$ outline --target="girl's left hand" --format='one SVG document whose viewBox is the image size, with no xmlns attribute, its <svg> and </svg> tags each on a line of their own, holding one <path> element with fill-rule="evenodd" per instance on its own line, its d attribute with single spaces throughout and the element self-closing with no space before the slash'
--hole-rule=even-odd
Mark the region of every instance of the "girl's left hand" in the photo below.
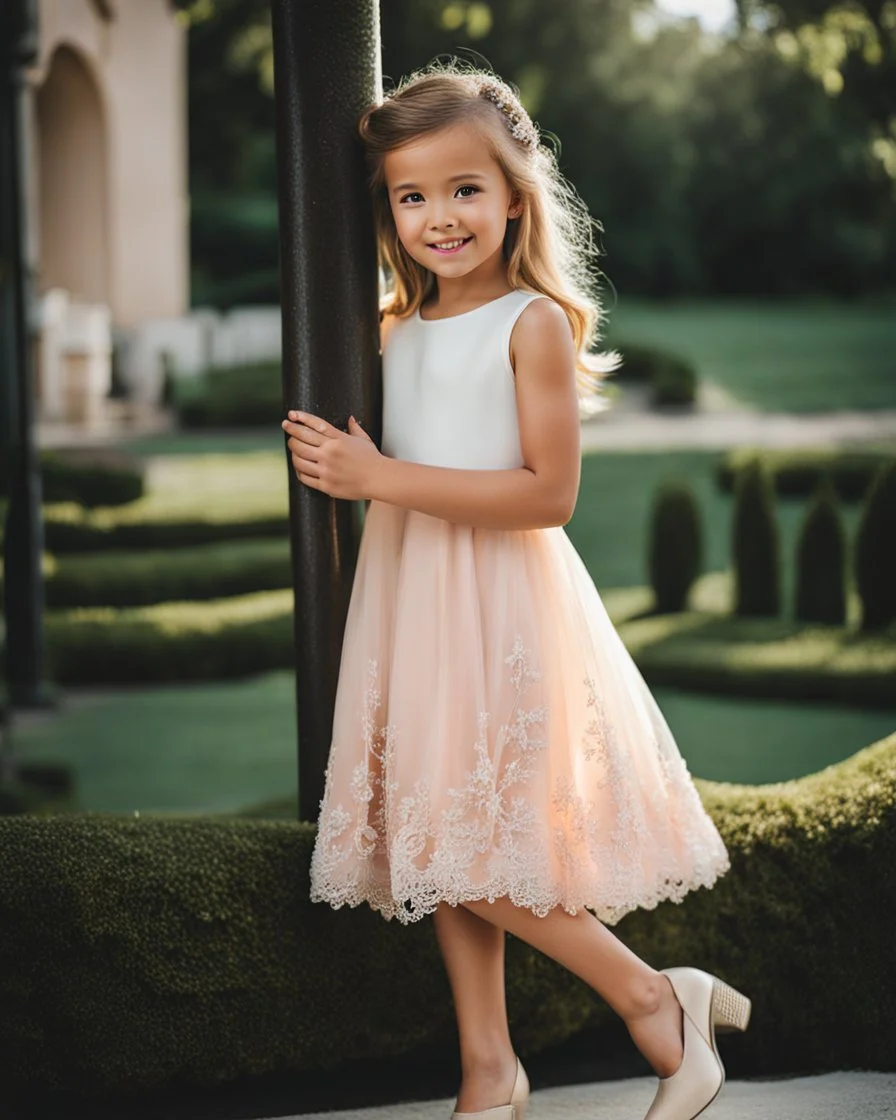
<svg viewBox="0 0 896 1120">
<path fill-rule="evenodd" d="M 373 476 L 382 457 L 371 438 L 354 418 L 350 416 L 347 433 L 342 431 L 315 415 L 299 411 L 290 411 L 281 426 L 289 435 L 287 442 L 295 472 L 299 481 L 332 497 L 344 499 L 366 499 L 372 497 Z"/>
</svg>

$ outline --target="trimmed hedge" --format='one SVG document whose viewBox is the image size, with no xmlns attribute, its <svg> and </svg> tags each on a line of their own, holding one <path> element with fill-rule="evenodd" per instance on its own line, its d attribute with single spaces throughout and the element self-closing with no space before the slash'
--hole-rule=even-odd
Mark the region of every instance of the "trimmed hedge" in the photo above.
<svg viewBox="0 0 896 1120">
<path fill-rule="evenodd" d="M 735 488 L 732 530 L 732 554 L 735 572 L 735 613 L 742 616 L 775 616 L 779 613 L 781 600 L 779 548 L 779 535 L 774 502 L 774 493 L 768 471 L 760 459 L 754 458 L 746 462 L 739 473 Z"/>
<path fill-rule="evenodd" d="M 667 684 L 730 695 L 837 701 L 892 707 L 896 696 L 896 634 L 863 634 L 851 628 L 792 623 L 788 620 L 744 619 L 719 615 L 718 610 L 681 612 L 631 620 L 650 609 L 652 595 L 647 587 L 609 591 L 605 603 L 636 663 L 652 684 Z M 94 685 L 218 679 L 252 675 L 270 670 L 295 668 L 291 588 L 217 600 L 157 604 L 140 608 L 89 608 L 46 614 L 47 656 L 50 676 L 62 685 Z"/>
<path fill-rule="evenodd" d="M 759 458 L 771 475 L 776 493 L 783 497 L 808 497 L 815 491 L 823 476 L 829 476 L 837 494 L 843 501 L 858 501 L 863 498 L 881 464 L 896 459 L 896 451 L 843 449 L 837 448 L 797 449 L 771 449 L 747 446 L 740 446 L 727 452 L 714 469 L 716 484 L 722 491 L 733 492 L 736 475 L 750 459 Z"/>
<path fill-rule="evenodd" d="M 896 708 L 896 630 L 870 635 L 845 627 L 791 622 L 787 620 L 728 617 L 694 611 L 629 621 L 619 626 L 620 636 L 649 684 L 731 696 L 847 703 L 886 709 Z"/>
<path fill-rule="evenodd" d="M 896 621 L 896 460 L 881 466 L 868 493 L 856 535 L 854 564 L 857 588 L 862 602 L 862 628 L 869 630 L 885 627 Z"/>
<path fill-rule="evenodd" d="M 207 600 L 292 586 L 289 538 L 218 542 L 203 546 L 168 550 L 106 551 L 81 555 L 62 555 L 44 575 L 47 607 L 58 609 L 95 606 L 129 607 L 180 600 Z"/>
<path fill-rule="evenodd" d="M 86 507 L 123 505 L 142 497 L 144 492 L 144 471 L 141 461 L 116 449 L 58 451 L 40 450 L 38 456 L 41 478 L 42 501 L 47 502 L 73 502 Z M 0 456 L 0 476 L 8 469 L 7 461 Z M 0 477 L 0 490 L 6 490 L 9 480 Z"/>
<path fill-rule="evenodd" d="M 655 610 L 662 613 L 683 610 L 691 587 L 699 574 L 702 555 L 702 540 L 699 509 L 692 489 L 686 482 L 667 482 L 659 486 L 655 493 L 651 512 L 648 548 L 648 566 L 655 599 Z"/>
<path fill-rule="evenodd" d="M 136 521 L 118 519 L 104 511 L 87 511 L 76 505 L 60 505 L 44 510 L 44 526 L 45 546 L 52 553 L 94 552 L 102 550 L 154 548 L 159 549 L 184 547 L 229 540 L 270 537 L 285 537 L 289 534 L 288 514 L 255 516 L 236 520 L 230 518 L 198 517 L 192 513 L 190 517 Z"/>
<path fill-rule="evenodd" d="M 209 1085 L 263 1072 L 322 1069 L 353 1058 L 383 1058 L 450 1044 L 454 1033 L 450 995 L 429 920 L 405 928 L 362 907 L 341 912 L 308 902 L 308 865 L 315 831 L 310 824 L 248 820 L 130 818 L 99 814 L 0 819 L 0 1042 L 6 1087 L 64 1087 L 81 1094 L 138 1091 L 175 1082 Z M 682 903 L 633 912 L 615 928 L 629 946 L 656 967 L 692 963 L 723 976 L 754 1000 L 750 1030 L 722 1043 L 730 1075 L 850 1068 L 896 1069 L 896 967 L 890 916 L 896 908 L 896 734 L 815 775 L 775 785 L 751 787 L 696 781 L 700 792 L 728 847 L 733 867 L 711 890 L 693 890 Z M 511 937 L 507 946 L 509 1010 L 516 1044 L 524 1057 L 561 1041 L 585 1025 L 610 1022 L 614 1014 L 583 983 Z"/>
<path fill-rule="evenodd" d="M 294 667 L 293 590 L 289 588 L 218 600 L 164 603 L 135 608 L 94 607 L 47 614 L 45 628 L 49 675 L 58 683 L 68 685 L 141 683 L 231 678 Z"/>
<path fill-rule="evenodd" d="M 826 476 L 820 485 L 806 511 L 801 525 L 796 548 L 796 576 L 795 615 L 796 619 L 838 625 L 844 625 L 847 613 L 846 537 L 835 494 L 830 479 Z"/>
<path fill-rule="evenodd" d="M 280 361 L 255 363 L 226 367 L 213 367 L 195 376 L 173 376 L 170 383 L 171 402 L 176 412 L 180 426 L 184 428 L 273 427 L 278 425 L 284 414 L 281 365 Z"/>
<path fill-rule="evenodd" d="M 41 451 L 40 456 L 42 483 L 42 501 L 47 502 L 75 502 L 86 508 L 122 506 L 144 496 L 144 469 L 140 461 L 119 451 L 110 449 L 102 451 L 76 452 L 72 451 L 60 452 Z"/>
<path fill-rule="evenodd" d="M 653 347 L 620 342 L 613 345 L 622 355 L 622 364 L 614 375 L 620 382 L 633 381 L 650 383 L 651 403 L 658 406 L 669 405 L 691 405 L 696 397 L 697 375 L 693 364 L 678 355 Z"/>
</svg>

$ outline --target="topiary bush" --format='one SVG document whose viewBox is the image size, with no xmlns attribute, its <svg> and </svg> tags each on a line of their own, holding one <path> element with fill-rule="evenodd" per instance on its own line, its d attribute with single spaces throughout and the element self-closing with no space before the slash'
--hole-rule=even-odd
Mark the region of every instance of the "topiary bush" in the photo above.
<svg viewBox="0 0 896 1120">
<path fill-rule="evenodd" d="M 277 427 L 283 416 L 281 362 L 262 362 L 229 367 L 213 367 L 193 377 L 173 376 L 171 383 L 171 402 L 181 426 L 187 428 L 264 426 Z"/>
<path fill-rule="evenodd" d="M 144 470 L 142 462 L 115 450 L 97 451 L 86 452 L 41 452 L 40 459 L 42 482 L 42 501 L 49 503 L 75 502 L 86 508 L 122 506 L 138 499 L 144 495 Z"/>
<path fill-rule="evenodd" d="M 216 1084 L 248 1074 L 323 1069 L 356 1058 L 375 1059 L 443 1048 L 455 1038 L 450 995 L 430 920 L 403 927 L 363 907 L 338 911 L 308 901 L 310 855 L 315 833 L 312 824 L 232 819 L 131 817 L 90 814 L 0 819 L 0 1036 L 4 1089 L 66 1087 L 74 1096 L 142 1090 L 174 1083 Z M 624 941 L 655 967 L 692 963 L 714 972 L 749 995 L 754 1007 L 749 1031 L 722 1042 L 729 1075 L 774 1074 L 847 1068 L 896 1069 L 896 955 L 892 951 L 892 915 L 896 899 L 896 734 L 838 765 L 798 780 L 758 788 L 697 781 L 701 796 L 728 848 L 732 867 L 711 890 L 694 890 L 682 901 L 628 914 L 615 928 Z M 509 1012 L 515 1039 L 524 1057 L 563 1040 L 584 1026 L 616 1021 L 607 1005 L 561 967 L 510 937 L 507 964 Z"/>
<path fill-rule="evenodd" d="M 658 406 L 669 405 L 688 405 L 693 403 L 696 395 L 697 375 L 692 363 L 678 355 L 657 348 L 634 344 L 619 343 L 614 346 L 621 352 L 623 362 L 614 375 L 619 381 L 648 382 L 651 392 L 651 403 Z"/>
<path fill-rule="evenodd" d="M 696 371 L 691 364 L 680 358 L 670 356 L 655 372 L 651 380 L 651 404 L 656 407 L 673 406 L 691 406 L 696 398 L 697 380 Z"/>
<path fill-rule="evenodd" d="M 290 542 L 285 535 L 278 539 L 268 539 L 218 542 L 189 548 L 110 551 L 60 556 L 54 559 L 45 575 L 46 606 L 55 609 L 96 606 L 127 607 L 182 600 L 208 600 L 291 587 Z"/>
<path fill-rule="evenodd" d="M 883 463 L 894 461 L 893 451 L 834 448 L 757 448 L 741 446 L 728 450 L 715 469 L 716 485 L 725 492 L 732 492 L 738 472 L 751 458 L 759 457 L 773 477 L 775 493 L 780 497 L 811 497 L 824 477 L 829 477 L 839 498 L 844 501 L 859 501 L 865 496 L 876 473 Z"/>
<path fill-rule="evenodd" d="M 774 506 L 774 493 L 769 473 L 760 460 L 755 458 L 744 465 L 738 475 L 734 496 L 732 547 L 735 578 L 735 613 L 744 616 L 775 616 L 779 613 L 781 600 L 779 554 L 779 538 Z"/>
<path fill-rule="evenodd" d="M 293 592 L 292 588 L 196 602 L 169 602 L 136 608 L 96 607 L 48 613 L 45 621 L 48 673 L 56 683 L 67 685 L 95 685 L 223 679 L 294 667 Z"/>
<path fill-rule="evenodd" d="M 656 612 L 664 613 L 684 610 L 691 585 L 700 573 L 702 544 L 699 509 L 691 487 L 686 483 L 670 483 L 658 487 L 651 512 L 648 551 L 648 564 L 651 585 L 654 591 Z"/>
<path fill-rule="evenodd" d="M 245 517 L 239 520 L 215 518 L 212 512 L 204 519 L 192 514 L 184 518 L 160 518 L 141 520 L 115 520 L 106 510 L 90 511 L 73 504 L 65 504 L 44 510 L 44 530 L 46 549 L 55 554 L 122 549 L 151 549 L 174 548 L 231 540 L 270 537 L 289 537 L 288 515 L 262 515 Z"/>
<path fill-rule="evenodd" d="M 885 627 L 896 621 L 896 461 L 880 466 L 867 496 L 856 535 L 854 568 L 857 588 L 862 604 L 861 627 L 866 630 Z"/>
<path fill-rule="evenodd" d="M 805 621 L 841 625 L 845 623 L 847 611 L 846 584 L 846 538 L 832 482 L 826 476 L 807 509 L 799 532 L 796 549 L 796 573 L 795 618 Z"/>
</svg>

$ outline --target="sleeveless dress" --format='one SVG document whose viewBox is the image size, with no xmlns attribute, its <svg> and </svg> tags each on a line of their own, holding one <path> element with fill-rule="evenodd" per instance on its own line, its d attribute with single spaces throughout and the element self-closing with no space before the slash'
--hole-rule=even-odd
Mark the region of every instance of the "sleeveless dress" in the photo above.
<svg viewBox="0 0 896 1120">
<path fill-rule="evenodd" d="M 311 866 L 311 899 L 337 907 L 362 903 L 405 924 L 420 919 L 439 904 L 504 896 L 542 916 L 558 905 L 573 914 L 585 906 L 609 925 L 637 907 L 649 909 L 713 882 L 731 866 L 722 838 L 704 808 L 663 715 L 612 624 L 586 568 L 562 526 L 517 530 L 472 527 L 371 499 L 366 512 L 343 640 L 328 767 Z M 468 312 L 435 321 L 413 315 L 394 323 L 383 350 L 383 454 L 397 458 L 451 468 L 504 469 L 523 466 L 508 341 L 517 318 L 536 294 L 518 289 Z"/>
</svg>

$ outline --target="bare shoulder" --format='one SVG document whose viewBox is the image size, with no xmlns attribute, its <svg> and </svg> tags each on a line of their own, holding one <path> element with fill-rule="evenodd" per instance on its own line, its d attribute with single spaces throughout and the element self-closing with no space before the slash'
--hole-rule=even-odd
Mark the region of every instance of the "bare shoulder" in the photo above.
<svg viewBox="0 0 896 1120">
<path fill-rule="evenodd" d="M 549 357 L 562 361 L 574 358 L 573 336 L 568 317 L 560 304 L 548 297 L 541 297 L 532 300 L 526 305 L 514 324 L 510 340 L 510 357 L 515 373 L 518 367 L 518 358 L 522 353 L 532 357 L 537 362 L 542 362 Z"/>
<path fill-rule="evenodd" d="M 381 312 L 379 329 L 380 333 L 380 351 L 383 352 L 388 338 L 391 331 L 398 320 L 398 316 L 385 312 Z"/>
</svg>

